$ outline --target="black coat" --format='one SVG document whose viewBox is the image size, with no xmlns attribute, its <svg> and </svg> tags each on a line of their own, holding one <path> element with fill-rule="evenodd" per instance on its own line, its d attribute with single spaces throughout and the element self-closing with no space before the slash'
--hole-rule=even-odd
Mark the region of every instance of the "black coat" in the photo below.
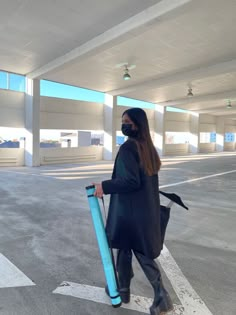
<svg viewBox="0 0 236 315">
<path fill-rule="evenodd" d="M 111 180 L 107 180 L 102 182 L 104 194 L 111 194 L 106 230 L 107 234 L 110 239 L 112 248 L 125 249 L 131 249 L 141 253 L 148 257 L 153 259 L 159 256 L 162 246 L 160 228 L 160 209 L 159 188 L 158 175 L 150 176 L 145 175 L 143 170 L 140 166 L 140 162 L 136 144 L 133 140 L 127 140 L 120 148 L 115 161 L 113 172 Z"/>
</svg>

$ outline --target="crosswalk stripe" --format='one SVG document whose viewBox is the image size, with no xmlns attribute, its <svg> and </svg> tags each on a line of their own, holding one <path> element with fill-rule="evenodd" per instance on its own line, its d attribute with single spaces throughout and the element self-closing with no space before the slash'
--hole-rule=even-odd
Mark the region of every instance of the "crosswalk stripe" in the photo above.
<svg viewBox="0 0 236 315">
<path fill-rule="evenodd" d="M 164 246 L 160 256 L 158 260 L 171 283 L 173 288 L 175 291 L 180 301 L 184 308 L 186 315 L 213 315 L 207 307 L 203 300 L 198 295 L 184 275 L 172 256 L 166 246 Z"/>
<path fill-rule="evenodd" d="M 32 286 L 36 284 L 30 280 L 27 276 L 12 263 L 2 254 L 0 252 L 0 288 L 15 287 Z"/>
<path fill-rule="evenodd" d="M 111 305 L 110 298 L 106 294 L 104 288 L 97 287 L 88 285 L 69 282 L 64 281 L 61 285 L 54 290 L 53 293 L 58 294 L 71 296 L 82 299 L 89 300 L 95 302 L 104 304 Z M 150 314 L 149 308 L 153 301 L 153 299 L 135 295 L 131 294 L 131 300 L 129 304 L 122 304 L 122 308 L 128 309 L 143 313 Z M 167 314 L 169 315 L 184 315 L 183 311 L 183 307 L 175 305 L 175 310 Z"/>
</svg>

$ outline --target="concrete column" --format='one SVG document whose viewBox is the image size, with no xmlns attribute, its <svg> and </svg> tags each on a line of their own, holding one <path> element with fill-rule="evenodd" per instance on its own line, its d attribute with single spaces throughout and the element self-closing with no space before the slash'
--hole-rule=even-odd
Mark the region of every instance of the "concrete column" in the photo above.
<svg viewBox="0 0 236 315">
<path fill-rule="evenodd" d="M 163 106 L 157 105 L 155 106 L 154 119 L 154 144 L 160 156 L 166 155 L 165 154 L 165 118 L 166 108 Z"/>
<path fill-rule="evenodd" d="M 190 136 L 189 149 L 189 153 L 191 153 L 195 154 L 199 152 L 199 143 L 200 139 L 199 130 L 199 114 L 197 113 L 191 113 L 190 118 Z"/>
<path fill-rule="evenodd" d="M 117 96 L 113 96 L 108 94 L 105 94 L 104 113 L 103 118 L 104 116 L 104 144 L 103 159 L 106 160 L 114 160 L 116 155 L 116 124 L 117 102 Z"/>
<path fill-rule="evenodd" d="M 32 80 L 28 78 L 26 80 L 26 86 L 25 105 L 25 127 L 26 131 L 25 148 L 25 166 L 40 166 L 40 81 L 35 79 L 36 80 Z"/>
<path fill-rule="evenodd" d="M 222 117 L 217 117 L 216 120 L 216 152 L 222 152 L 224 149 L 224 143 L 225 125 L 224 119 L 220 118 Z"/>
<path fill-rule="evenodd" d="M 21 137 L 19 143 L 20 141 L 19 147 L 25 149 L 25 137 Z"/>
</svg>

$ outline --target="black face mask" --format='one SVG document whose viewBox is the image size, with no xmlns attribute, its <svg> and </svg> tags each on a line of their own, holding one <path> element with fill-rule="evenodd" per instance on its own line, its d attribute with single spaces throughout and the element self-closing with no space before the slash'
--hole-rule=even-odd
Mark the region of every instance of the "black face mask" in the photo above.
<svg viewBox="0 0 236 315">
<path fill-rule="evenodd" d="M 129 137 L 133 137 L 133 138 L 137 136 L 137 130 L 133 130 L 132 128 L 132 124 L 122 124 L 121 126 L 121 130 L 124 135 Z"/>
</svg>

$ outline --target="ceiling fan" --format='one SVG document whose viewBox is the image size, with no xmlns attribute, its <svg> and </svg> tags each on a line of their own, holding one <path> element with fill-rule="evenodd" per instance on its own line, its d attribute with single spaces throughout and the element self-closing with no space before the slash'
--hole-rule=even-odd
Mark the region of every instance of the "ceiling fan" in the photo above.
<svg viewBox="0 0 236 315">
<path fill-rule="evenodd" d="M 124 62 L 119 64 L 118 64 L 114 67 L 119 68 L 123 68 L 124 70 L 123 78 L 124 80 L 128 80 L 131 79 L 131 75 L 130 75 L 129 71 L 137 67 L 136 66 L 135 64 L 129 64 L 128 62 Z"/>
<path fill-rule="evenodd" d="M 228 102 L 226 106 L 227 109 L 232 109 L 232 107 L 231 100 L 228 100 Z"/>
</svg>

